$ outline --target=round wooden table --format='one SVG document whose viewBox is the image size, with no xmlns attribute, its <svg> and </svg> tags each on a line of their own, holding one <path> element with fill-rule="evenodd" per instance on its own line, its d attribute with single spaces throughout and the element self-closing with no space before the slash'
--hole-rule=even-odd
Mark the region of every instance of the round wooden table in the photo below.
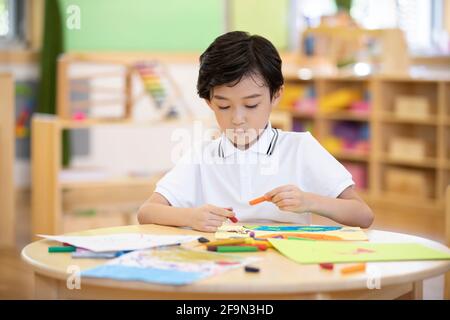
<svg viewBox="0 0 450 320">
<path fill-rule="evenodd" d="M 422 299 L 422 280 L 444 274 L 450 270 L 450 261 L 424 261 L 368 263 L 365 273 L 357 273 L 343 276 L 339 271 L 345 264 L 337 265 L 333 271 L 322 270 L 318 265 L 301 265 L 288 259 L 273 249 L 262 252 L 241 254 L 258 256 L 263 259 L 254 265 L 260 268 L 260 273 L 247 273 L 241 268 L 231 270 L 219 275 L 207 278 L 186 286 L 172 286 L 151 284 L 142 282 L 128 282 L 105 279 L 81 278 L 81 287 L 69 289 L 67 283 L 75 267 L 82 270 L 102 264 L 107 260 L 91 259 L 72 259 L 70 253 L 48 254 L 48 247 L 58 243 L 47 240 L 40 240 L 27 245 L 22 251 L 22 258 L 33 268 L 35 281 L 35 298 L 40 299 L 395 299 L 399 298 Z M 122 233 L 183 234 L 200 235 L 214 240 L 214 234 L 194 231 L 186 229 L 152 225 L 134 225 L 132 226 L 97 229 L 74 233 L 74 235 L 92 235 Z M 418 242 L 438 249 L 450 251 L 447 247 L 439 243 L 419 237 L 399 233 L 371 230 L 367 232 L 371 242 Z"/>
</svg>

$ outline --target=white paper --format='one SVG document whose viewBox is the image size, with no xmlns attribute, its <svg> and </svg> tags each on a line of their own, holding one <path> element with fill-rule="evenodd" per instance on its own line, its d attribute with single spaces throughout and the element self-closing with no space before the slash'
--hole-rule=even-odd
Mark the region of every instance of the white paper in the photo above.
<svg viewBox="0 0 450 320">
<path fill-rule="evenodd" d="M 154 235 L 134 233 L 125 233 L 121 234 L 100 235 L 92 236 L 63 236 L 39 235 L 37 236 L 47 239 L 69 244 L 76 247 L 98 252 L 118 251 L 137 250 L 155 247 L 179 244 L 193 241 L 199 238 L 199 236 L 181 235 Z"/>
</svg>

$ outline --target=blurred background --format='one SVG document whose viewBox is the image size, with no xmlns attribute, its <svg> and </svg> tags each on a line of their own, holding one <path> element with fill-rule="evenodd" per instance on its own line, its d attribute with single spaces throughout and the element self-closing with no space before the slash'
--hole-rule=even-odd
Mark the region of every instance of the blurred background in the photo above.
<svg viewBox="0 0 450 320">
<path fill-rule="evenodd" d="M 214 116 L 196 93 L 199 56 L 216 37 L 228 31 L 239 30 L 261 35 L 273 42 L 282 56 L 285 90 L 282 101 L 271 117 L 272 126 L 291 131 L 310 131 L 352 174 L 359 192 L 374 210 L 376 216 L 373 228 L 414 234 L 449 243 L 450 171 L 450 0 L 126 0 L 0 0 L 0 298 L 31 298 L 33 289 L 30 273 L 20 260 L 20 250 L 39 233 L 52 234 L 136 223 L 136 210 L 152 192 L 156 181 L 174 165 L 173 158 L 181 151 L 176 148 L 180 141 L 173 133 L 181 128 L 194 139 L 205 138 L 196 134 L 199 124 L 204 128 L 215 128 Z M 443 279 L 430 281 L 425 288 L 425 297 L 442 298 Z M 332 221 L 314 215 L 313 223 L 331 225 Z"/>
</svg>

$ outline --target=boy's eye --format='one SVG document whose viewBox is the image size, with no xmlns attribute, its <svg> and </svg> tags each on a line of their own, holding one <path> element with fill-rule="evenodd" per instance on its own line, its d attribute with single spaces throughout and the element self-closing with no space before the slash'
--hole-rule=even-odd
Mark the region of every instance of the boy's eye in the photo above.
<svg viewBox="0 0 450 320">
<path fill-rule="evenodd" d="M 258 106 L 258 104 L 254 104 L 256 105 L 247 105 L 244 107 L 249 108 L 254 108 Z"/>
<path fill-rule="evenodd" d="M 230 108 L 229 106 L 225 106 L 223 107 L 219 106 L 217 107 L 221 110 L 224 110 Z"/>
</svg>

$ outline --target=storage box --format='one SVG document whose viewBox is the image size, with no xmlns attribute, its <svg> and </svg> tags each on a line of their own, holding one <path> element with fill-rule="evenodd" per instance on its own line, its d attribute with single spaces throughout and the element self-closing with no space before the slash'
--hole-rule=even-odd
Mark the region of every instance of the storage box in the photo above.
<svg viewBox="0 0 450 320">
<path fill-rule="evenodd" d="M 397 137 L 393 137 L 389 143 L 388 153 L 391 158 L 406 160 L 423 160 L 426 158 L 427 148 L 426 143 L 420 139 L 412 138 Z"/>
<path fill-rule="evenodd" d="M 430 108 L 429 103 L 426 97 L 420 96 L 397 96 L 395 100 L 394 113 L 398 118 L 416 119 L 420 120 L 426 118 L 430 116 Z"/>
<path fill-rule="evenodd" d="M 430 193 L 430 188 L 427 177 L 426 172 L 411 169 L 389 168 L 385 170 L 385 188 L 387 193 L 400 196 L 406 196 L 423 199 L 429 197 Z"/>
</svg>

